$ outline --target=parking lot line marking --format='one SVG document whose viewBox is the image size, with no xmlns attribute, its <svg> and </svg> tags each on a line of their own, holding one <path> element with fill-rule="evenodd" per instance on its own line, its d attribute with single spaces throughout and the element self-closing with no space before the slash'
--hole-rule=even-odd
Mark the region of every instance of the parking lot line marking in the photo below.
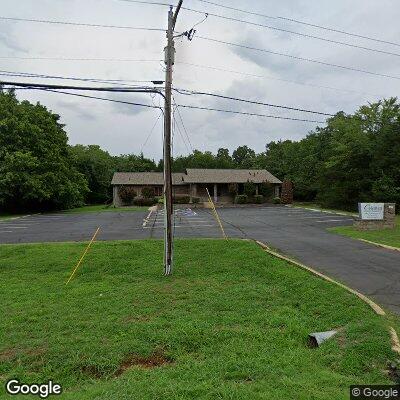
<svg viewBox="0 0 400 400">
<path fill-rule="evenodd" d="M 314 221 L 317 223 L 335 222 L 340 222 L 351 221 L 355 221 L 352 219 L 337 219 L 335 220 L 324 220 Z"/>
<path fill-rule="evenodd" d="M 12 233 L 12 231 L 0 231 L 0 233 Z"/>
</svg>

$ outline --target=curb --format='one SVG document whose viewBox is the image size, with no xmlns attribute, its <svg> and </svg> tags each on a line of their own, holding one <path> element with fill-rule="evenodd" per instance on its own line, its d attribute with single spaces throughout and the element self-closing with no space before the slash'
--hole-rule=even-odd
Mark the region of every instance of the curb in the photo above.
<svg viewBox="0 0 400 400">
<path fill-rule="evenodd" d="M 319 272 L 286 256 L 280 254 L 270 249 L 268 245 L 260 241 L 255 241 L 264 251 L 291 264 L 301 268 L 325 280 L 338 286 L 355 295 L 371 307 L 374 312 L 378 315 L 383 316 L 387 315 L 385 311 L 377 304 L 366 296 L 356 290 L 349 287 Z M 392 345 L 392 350 L 398 354 L 400 354 L 400 342 L 397 334 L 394 328 L 390 326 L 389 331 L 390 336 Z"/>
<path fill-rule="evenodd" d="M 365 242 L 369 244 L 375 245 L 375 246 L 383 248 L 390 250 L 396 251 L 400 251 L 400 248 L 383 244 L 371 241 L 364 239 L 359 238 L 358 240 Z"/>
</svg>

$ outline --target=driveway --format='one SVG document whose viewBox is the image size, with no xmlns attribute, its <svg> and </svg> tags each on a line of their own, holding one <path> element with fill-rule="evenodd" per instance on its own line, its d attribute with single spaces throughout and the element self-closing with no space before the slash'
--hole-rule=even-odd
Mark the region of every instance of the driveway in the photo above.
<svg viewBox="0 0 400 400">
<path fill-rule="evenodd" d="M 229 237 L 258 239 L 309 266 L 343 282 L 376 300 L 376 302 L 400 315 L 400 292 L 398 288 L 400 280 L 400 252 L 392 251 L 328 232 L 329 227 L 353 224 L 350 217 L 302 209 L 270 206 L 272 207 L 225 208 L 218 210 L 226 233 Z M 98 240 L 116 240 L 158 238 L 163 238 L 163 211 L 150 213 L 146 212 L 110 212 L 79 214 L 57 214 L 35 215 L 12 220 L 0 221 L 0 243 L 18 243 L 89 240 L 98 226 L 101 228 Z M 222 237 L 221 231 L 210 210 L 177 209 L 175 217 L 175 237 Z"/>
</svg>

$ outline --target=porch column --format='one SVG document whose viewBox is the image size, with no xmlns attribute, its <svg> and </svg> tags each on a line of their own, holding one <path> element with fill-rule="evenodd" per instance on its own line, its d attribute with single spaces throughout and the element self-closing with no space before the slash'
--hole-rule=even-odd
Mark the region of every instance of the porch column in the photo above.
<svg viewBox="0 0 400 400">
<path fill-rule="evenodd" d="M 217 203 L 218 202 L 217 189 L 217 184 L 214 184 L 214 203 Z"/>
<path fill-rule="evenodd" d="M 257 196 L 259 193 L 259 186 L 260 185 L 256 184 L 255 193 Z"/>
</svg>

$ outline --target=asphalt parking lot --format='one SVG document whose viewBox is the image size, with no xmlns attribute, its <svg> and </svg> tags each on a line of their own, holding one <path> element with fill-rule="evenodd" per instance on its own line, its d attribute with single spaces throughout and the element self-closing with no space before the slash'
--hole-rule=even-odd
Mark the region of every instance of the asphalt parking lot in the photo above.
<svg viewBox="0 0 400 400">
<path fill-rule="evenodd" d="M 400 293 L 398 286 L 400 279 L 400 252 L 387 250 L 359 241 L 328 232 L 327 228 L 335 226 L 351 225 L 353 221 L 352 217 L 297 208 L 271 207 L 222 208 L 218 210 L 226 235 L 232 238 L 245 238 L 259 240 L 313 268 L 341 281 L 373 298 L 380 304 L 400 314 Z M 88 241 L 99 226 L 100 230 L 97 240 L 122 240 L 156 238 L 163 238 L 163 210 L 154 212 L 109 212 L 78 214 L 63 213 L 25 216 L 17 219 L 0 221 L 0 243 L 27 243 L 69 241 Z M 210 210 L 200 209 L 177 208 L 175 212 L 175 237 L 221 238 L 222 234 L 219 226 Z"/>
</svg>

